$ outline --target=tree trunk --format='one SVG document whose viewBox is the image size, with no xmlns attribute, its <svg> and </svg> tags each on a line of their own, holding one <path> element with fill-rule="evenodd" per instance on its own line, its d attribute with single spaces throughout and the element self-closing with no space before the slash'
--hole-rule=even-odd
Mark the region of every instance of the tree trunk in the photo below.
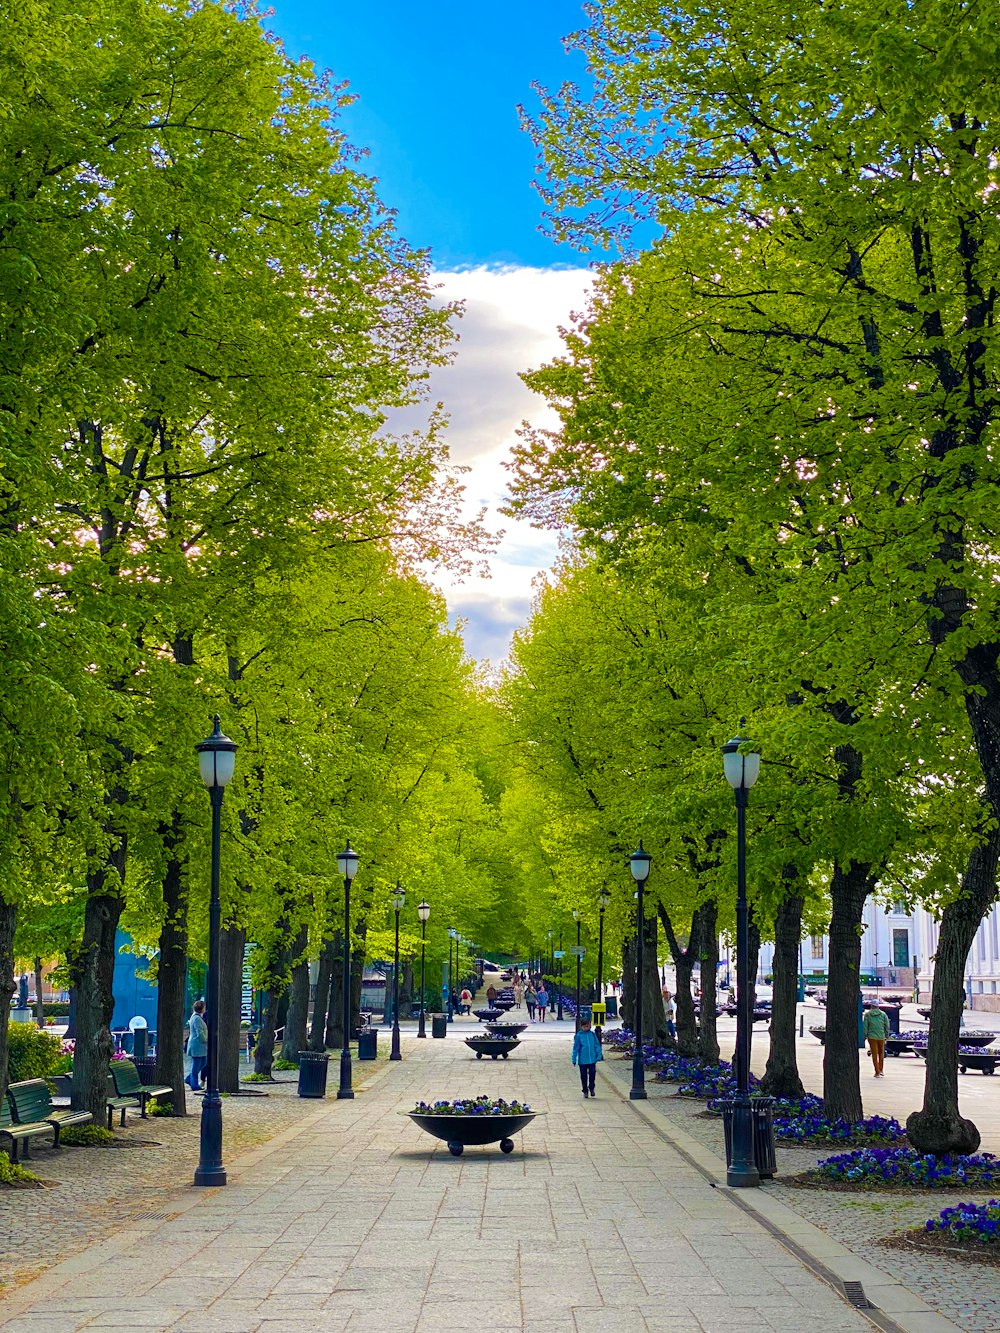
<svg viewBox="0 0 1000 1333">
<path fill-rule="evenodd" d="M 0 893 L 0 1099 L 5 1096 L 8 1078 L 8 1034 L 10 1002 L 17 988 L 14 973 L 14 938 L 16 923 L 16 907 Z"/>
<path fill-rule="evenodd" d="M 77 989 L 77 1029 L 72 1082 L 72 1109 L 91 1111 L 94 1125 L 101 1126 L 106 1122 L 107 1081 L 113 1045 L 110 1028 L 114 1007 L 113 985 L 116 929 L 124 905 L 122 897 L 98 890 L 89 896 L 85 906 L 83 938 L 73 960 L 74 981 Z M 101 886 L 115 873 L 99 872 L 98 882 Z"/>
<path fill-rule="evenodd" d="M 799 948 L 804 898 L 794 894 L 783 899 L 778 906 L 775 924 L 775 946 L 772 985 L 772 1011 L 769 1055 L 761 1087 L 766 1094 L 779 1097 L 800 1098 L 805 1092 L 797 1067 L 796 1036 Z"/>
<path fill-rule="evenodd" d="M 309 994 L 309 969 L 307 956 L 308 940 L 307 928 L 302 926 L 294 942 L 292 953 L 293 961 L 288 1010 L 280 1056 L 282 1060 L 298 1064 L 300 1051 L 306 1049 Z"/>
<path fill-rule="evenodd" d="M 412 1013 L 414 997 L 414 967 L 412 959 L 407 959 L 401 965 L 400 992 L 400 1014 L 410 1016 Z"/>
<path fill-rule="evenodd" d="M 69 988 L 69 1009 L 66 1034 L 65 1035 L 66 1039 L 75 1039 L 76 1035 L 76 1027 L 77 995 L 75 986 L 71 985 Z M 67 965 L 70 961 L 69 956 L 67 954 Z"/>
<path fill-rule="evenodd" d="M 848 862 L 845 867 L 836 866 L 831 881 L 832 915 L 829 936 L 829 963 L 824 1060 L 824 1112 L 829 1119 L 842 1118 L 854 1123 L 863 1117 L 858 1054 L 858 1015 L 860 988 L 861 929 L 864 905 L 875 884 L 871 865 Z"/>
<path fill-rule="evenodd" d="M 343 999 L 343 935 L 338 932 L 330 943 L 331 959 L 329 994 L 325 1038 L 325 1046 L 329 1049 L 340 1049 L 343 1045 L 343 1026 L 342 1021 Z"/>
<path fill-rule="evenodd" d="M 45 1023 L 43 995 L 43 966 L 42 959 L 36 955 L 34 959 L 34 975 L 36 995 L 35 1013 L 37 1026 L 44 1029 Z"/>
<path fill-rule="evenodd" d="M 676 1008 L 677 1049 L 682 1056 L 695 1059 L 698 1054 L 698 1032 L 691 987 L 693 965 L 699 950 L 699 914 L 697 908 L 692 915 L 690 936 L 687 947 L 682 949 L 669 916 L 662 904 L 658 904 L 658 915 L 663 926 L 675 968 L 676 980 L 675 1002 Z"/>
<path fill-rule="evenodd" d="M 241 1046 L 241 1010 L 246 934 L 244 927 L 231 924 L 222 929 L 220 940 L 220 1006 L 218 1039 L 219 1091 L 231 1094 L 239 1092 L 239 1077 Z"/>
<path fill-rule="evenodd" d="M 187 959 L 187 900 L 180 861 L 171 854 L 165 867 L 162 886 L 165 914 L 159 937 L 159 955 L 157 975 L 157 1047 L 156 1082 L 171 1085 L 172 1114 L 179 1117 L 186 1115 L 183 1036 Z"/>
<path fill-rule="evenodd" d="M 910 1143 L 922 1153 L 972 1153 L 980 1146 L 980 1134 L 974 1123 L 960 1115 L 958 1104 L 958 1073 L 955 1052 L 960 1030 L 965 963 L 980 922 L 996 899 L 997 864 L 1000 857 L 1000 828 L 994 823 L 986 834 L 983 842 L 972 850 L 959 897 L 944 909 L 935 957 L 930 1029 L 926 1057 L 924 1098 L 922 1108 L 909 1116 L 905 1126 Z"/>
<path fill-rule="evenodd" d="M 644 1041 L 659 1047 L 665 1046 L 667 1039 L 666 1025 L 656 952 L 657 932 L 657 920 L 653 915 L 645 920 L 643 971 L 643 1029 Z"/>
<path fill-rule="evenodd" d="M 623 1025 L 634 1033 L 635 1029 L 634 1017 L 635 1013 L 634 1003 L 635 991 L 635 959 L 634 936 L 630 936 L 623 946 L 622 953 L 622 981 L 620 1003 L 620 1009 Z"/>
<path fill-rule="evenodd" d="M 363 950 L 354 950 L 351 959 L 351 971 L 350 988 L 351 1032 L 349 1038 L 360 1026 L 361 996 L 365 954 Z"/>
<path fill-rule="evenodd" d="M 271 1076 L 279 1000 L 274 990 L 270 990 L 265 993 L 262 1015 L 262 1022 L 255 1049 L 254 1072 L 259 1075 Z"/>
<path fill-rule="evenodd" d="M 717 976 L 719 955 L 717 918 L 718 914 L 717 903 L 713 900 L 707 900 L 699 910 L 699 948 L 701 991 L 698 1025 L 698 1056 L 707 1063 L 718 1063 L 720 1056 L 716 1023 Z"/>
<path fill-rule="evenodd" d="M 323 942 L 319 958 L 316 987 L 308 1043 L 308 1049 L 312 1051 L 323 1051 L 326 1047 L 325 1040 L 329 1010 L 331 999 L 330 986 L 333 962 L 333 940 Z"/>
</svg>

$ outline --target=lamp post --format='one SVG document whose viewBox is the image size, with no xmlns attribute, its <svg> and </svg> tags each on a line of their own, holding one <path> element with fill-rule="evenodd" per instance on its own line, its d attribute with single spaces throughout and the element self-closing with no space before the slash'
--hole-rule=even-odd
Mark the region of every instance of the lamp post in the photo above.
<svg viewBox="0 0 1000 1333">
<path fill-rule="evenodd" d="M 599 1004 L 604 1004 L 603 975 L 603 944 L 605 911 L 610 900 L 610 895 L 606 888 L 602 888 L 599 897 L 599 940 L 597 970 L 597 989 L 598 993 L 597 1000 Z"/>
<path fill-rule="evenodd" d="M 342 1047 L 340 1061 L 340 1083 L 337 1095 L 338 1099 L 353 1099 L 351 1056 L 349 1043 L 350 1029 L 351 951 L 350 926 L 350 888 L 357 871 L 359 858 L 348 840 L 343 851 L 337 857 L 338 870 L 344 878 L 344 923 L 342 1001 Z"/>
<path fill-rule="evenodd" d="M 448 989 L 447 1003 L 448 1022 L 453 1022 L 453 1007 L 454 979 L 452 960 L 452 947 L 455 942 L 455 950 L 457 958 L 457 931 L 453 928 L 448 930 L 449 942 Z"/>
<path fill-rule="evenodd" d="M 554 971 L 555 963 L 553 951 L 553 931 L 549 930 L 547 933 L 548 947 L 548 956 L 546 962 L 547 965 L 545 970 L 551 975 L 554 975 Z"/>
<path fill-rule="evenodd" d="M 647 1099 L 644 1078 L 644 1068 L 642 1054 L 643 1030 L 644 936 L 644 913 L 643 892 L 651 868 L 651 856 L 643 849 L 641 841 L 629 860 L 630 869 L 637 886 L 637 933 L 636 956 L 636 983 L 633 1007 L 634 1011 L 634 1046 L 632 1080 L 630 1099 Z"/>
<path fill-rule="evenodd" d="M 563 1021 L 562 991 L 561 988 L 561 980 L 563 968 L 563 943 L 562 930 L 560 930 L 559 943 L 559 953 L 557 979 L 557 1021 Z"/>
<path fill-rule="evenodd" d="M 417 1038 L 426 1038 L 425 1023 L 425 954 L 426 924 L 430 914 L 429 904 L 425 901 L 421 901 L 417 908 L 418 917 L 421 923 L 421 970 L 419 1018 Z"/>
<path fill-rule="evenodd" d="M 760 755 L 748 749 L 750 742 L 737 735 L 722 747 L 725 776 L 734 791 L 737 813 L 737 899 L 736 910 L 737 1026 L 736 1059 L 737 1089 L 733 1104 L 732 1144 L 731 1161 L 727 1169 L 727 1183 L 734 1187 L 759 1186 L 760 1178 L 754 1160 L 751 1104 L 749 1093 L 750 1016 L 748 913 L 746 893 L 746 839 L 745 820 L 749 790 L 759 777 Z"/>
<path fill-rule="evenodd" d="M 221 813 L 224 790 L 234 775 L 237 745 L 222 733 L 219 715 L 215 715 L 213 732 L 210 737 L 194 746 L 198 755 L 200 775 L 209 792 L 212 814 L 211 868 L 209 926 L 208 1023 L 207 1079 L 200 1124 L 200 1150 L 199 1163 L 194 1176 L 194 1184 L 201 1186 L 225 1186 L 228 1178 L 222 1163 L 222 1103 L 218 1085 L 218 1035 L 219 1031 L 221 911 L 220 894 Z"/>
<path fill-rule="evenodd" d="M 577 946 L 576 961 L 576 1013 L 575 1030 L 579 1031 L 580 1023 L 581 973 L 582 966 L 581 945 L 581 924 L 579 911 L 574 909 L 572 914 L 576 924 L 576 942 Z"/>
<path fill-rule="evenodd" d="M 405 903 L 405 893 L 399 881 L 391 896 L 391 902 L 395 916 L 395 936 L 393 986 L 393 1016 L 390 1061 L 401 1061 L 399 1018 L 399 923 L 400 913 Z"/>
</svg>

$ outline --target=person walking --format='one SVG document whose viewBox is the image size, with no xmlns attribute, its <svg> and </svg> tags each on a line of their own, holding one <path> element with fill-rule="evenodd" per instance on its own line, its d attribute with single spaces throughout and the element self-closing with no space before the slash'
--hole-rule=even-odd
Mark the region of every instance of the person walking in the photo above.
<svg viewBox="0 0 1000 1333">
<path fill-rule="evenodd" d="M 538 1020 L 543 1024 L 546 1020 L 546 1013 L 549 1001 L 548 994 L 544 987 L 544 983 L 540 985 L 536 995 L 536 1001 Z"/>
<path fill-rule="evenodd" d="M 519 1009 L 523 1006 L 525 997 L 525 989 L 518 976 L 514 983 L 514 990 L 515 1006 Z"/>
<path fill-rule="evenodd" d="M 200 999 L 195 1001 L 188 1023 L 188 1034 L 187 1050 L 192 1062 L 187 1082 L 193 1091 L 199 1091 L 201 1076 L 207 1065 L 208 1039 L 208 1028 L 204 1018 L 205 1002 Z"/>
<path fill-rule="evenodd" d="M 524 991 L 524 1000 L 528 1011 L 529 1021 L 534 1024 L 537 1004 L 537 994 L 533 983 L 529 981 Z"/>
<path fill-rule="evenodd" d="M 676 1038 L 675 1018 L 676 1012 L 676 1004 L 667 986 L 665 984 L 662 988 L 662 996 L 664 1015 L 667 1033 L 670 1038 Z"/>
<path fill-rule="evenodd" d="M 874 1077 L 882 1077 L 884 1070 L 884 1056 L 885 1040 L 890 1031 L 888 1018 L 883 1011 L 872 1004 L 863 1014 L 863 1028 L 864 1036 L 868 1043 L 870 1055 L 874 1066 Z"/>
<path fill-rule="evenodd" d="M 591 1029 L 591 1019 L 583 1019 L 575 1036 L 571 1058 L 572 1064 L 579 1067 L 583 1094 L 584 1099 L 595 1097 L 596 1063 L 604 1059 L 601 1041 Z"/>
<path fill-rule="evenodd" d="M 493 1002 L 497 997 L 497 991 L 493 984 L 491 983 L 486 992 L 487 999 L 491 1008 Z"/>
<path fill-rule="evenodd" d="M 472 994 L 468 987 L 464 987 L 460 995 L 460 1011 L 466 1015 L 471 1014 L 471 1007 L 473 1000 Z"/>
</svg>

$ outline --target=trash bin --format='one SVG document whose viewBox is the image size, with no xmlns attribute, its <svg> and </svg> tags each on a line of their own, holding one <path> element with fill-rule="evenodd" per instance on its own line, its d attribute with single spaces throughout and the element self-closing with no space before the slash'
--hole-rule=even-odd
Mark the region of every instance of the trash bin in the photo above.
<svg viewBox="0 0 1000 1333">
<path fill-rule="evenodd" d="M 773 1127 L 773 1098 L 759 1096 L 750 1098 L 752 1125 L 754 1163 L 761 1178 L 771 1179 L 776 1173 L 776 1156 Z M 723 1120 L 727 1168 L 732 1162 L 732 1134 L 734 1102 L 730 1100 L 723 1104 Z"/>
<path fill-rule="evenodd" d="M 447 1015 L 442 1013 L 436 1013 L 431 1015 L 432 1021 L 432 1038 L 447 1038 Z"/>
<path fill-rule="evenodd" d="M 607 1009 L 607 1017 L 617 1017 L 619 1012 L 618 1005 L 618 996 L 613 994 L 605 996 L 605 1001 Z"/>
<path fill-rule="evenodd" d="M 156 1056 L 147 1055 L 143 1057 L 133 1059 L 140 1081 L 143 1086 L 150 1086 L 156 1083 Z"/>
<path fill-rule="evenodd" d="M 895 1036 L 899 1036 L 900 1032 L 900 1005 L 880 1004 L 877 1007 L 885 1014 L 889 1021 L 890 1035 Z"/>
<path fill-rule="evenodd" d="M 358 1059 L 362 1061 L 372 1061 L 377 1059 L 377 1043 L 378 1031 L 375 1027 L 362 1030 L 358 1039 Z"/>
<path fill-rule="evenodd" d="M 329 1056 L 327 1052 L 299 1051 L 298 1097 L 325 1098 L 327 1081 Z"/>
</svg>

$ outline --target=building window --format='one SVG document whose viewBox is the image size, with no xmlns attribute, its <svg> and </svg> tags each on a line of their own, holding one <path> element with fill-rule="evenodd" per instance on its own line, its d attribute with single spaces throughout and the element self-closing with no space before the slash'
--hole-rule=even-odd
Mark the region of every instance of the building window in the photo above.
<svg viewBox="0 0 1000 1333">
<path fill-rule="evenodd" d="M 822 960 L 824 956 L 824 936 L 813 934 L 811 937 L 811 956 L 812 960 Z"/>
<path fill-rule="evenodd" d="M 892 930 L 893 967 L 903 968 L 910 967 L 909 930 L 896 928 Z"/>
<path fill-rule="evenodd" d="M 899 916 L 907 916 L 908 914 L 907 905 L 905 900 L 899 899 L 892 904 L 892 914 Z"/>
</svg>

